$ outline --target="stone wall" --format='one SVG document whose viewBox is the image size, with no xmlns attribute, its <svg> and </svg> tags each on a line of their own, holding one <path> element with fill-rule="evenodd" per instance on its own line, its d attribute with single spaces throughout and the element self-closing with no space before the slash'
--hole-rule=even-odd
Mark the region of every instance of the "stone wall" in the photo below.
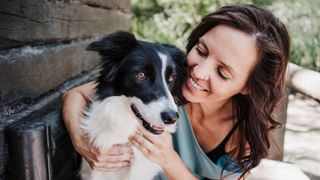
<svg viewBox="0 0 320 180">
<path fill-rule="evenodd" d="M 99 62 L 96 53 L 85 51 L 85 47 L 92 41 L 109 33 L 118 30 L 129 30 L 131 23 L 131 10 L 130 0 L 17 0 L 3 0 L 0 6 L 0 180 L 7 175 L 9 159 L 9 154 L 6 139 L 6 131 L 7 127 L 21 122 L 36 121 L 45 121 L 52 125 L 53 131 L 53 142 L 57 144 L 57 139 L 64 137 L 63 133 L 56 133 L 56 127 L 62 128 L 60 113 L 61 103 L 61 96 L 66 90 L 83 83 L 92 80 L 95 75 L 95 68 Z"/>
</svg>

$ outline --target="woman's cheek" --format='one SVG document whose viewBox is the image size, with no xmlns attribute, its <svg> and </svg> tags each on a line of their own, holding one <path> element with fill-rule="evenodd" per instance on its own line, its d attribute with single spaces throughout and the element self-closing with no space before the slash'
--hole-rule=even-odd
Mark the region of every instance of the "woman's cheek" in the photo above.
<svg viewBox="0 0 320 180">
<path fill-rule="evenodd" d="M 191 67 L 197 64 L 197 60 L 199 60 L 199 57 L 195 54 L 194 50 L 191 50 L 187 56 L 187 61 L 186 59 L 187 63 L 187 66 L 190 67 Z"/>
</svg>

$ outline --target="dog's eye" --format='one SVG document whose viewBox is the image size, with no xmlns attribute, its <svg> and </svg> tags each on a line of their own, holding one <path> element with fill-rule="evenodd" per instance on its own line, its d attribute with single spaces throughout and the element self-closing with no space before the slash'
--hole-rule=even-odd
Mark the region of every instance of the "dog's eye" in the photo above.
<svg viewBox="0 0 320 180">
<path fill-rule="evenodd" d="M 136 72 L 136 77 L 140 80 L 145 80 L 147 77 L 145 73 L 146 72 L 138 72 L 137 74 Z"/>
<path fill-rule="evenodd" d="M 171 75 L 169 75 L 168 79 L 168 83 L 169 82 L 175 81 L 173 80 L 177 77 L 173 74 Z"/>
</svg>

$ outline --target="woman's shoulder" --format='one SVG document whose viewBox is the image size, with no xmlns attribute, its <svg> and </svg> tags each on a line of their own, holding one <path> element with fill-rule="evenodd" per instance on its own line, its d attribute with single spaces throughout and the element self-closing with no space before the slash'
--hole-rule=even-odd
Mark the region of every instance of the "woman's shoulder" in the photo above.
<svg viewBox="0 0 320 180">
<path fill-rule="evenodd" d="M 86 101 L 90 101 L 91 100 L 91 96 L 93 92 L 97 85 L 95 81 L 91 81 L 91 82 L 86 83 L 79 86 L 73 88 L 65 92 L 63 96 L 64 96 L 64 99 L 66 96 L 81 95 L 84 99 L 85 97 Z"/>
</svg>

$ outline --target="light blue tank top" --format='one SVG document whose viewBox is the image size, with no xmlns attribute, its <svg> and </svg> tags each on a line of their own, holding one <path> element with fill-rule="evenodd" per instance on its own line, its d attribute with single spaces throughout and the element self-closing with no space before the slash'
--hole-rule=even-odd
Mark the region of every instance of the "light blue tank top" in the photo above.
<svg viewBox="0 0 320 180">
<path fill-rule="evenodd" d="M 222 179 L 221 177 L 222 168 L 226 162 L 226 161 L 230 160 L 231 156 L 222 156 L 215 165 L 207 156 L 198 143 L 194 133 L 191 126 L 188 116 L 186 112 L 185 106 L 181 106 L 179 109 L 179 115 L 180 117 L 177 123 L 177 131 L 173 135 L 173 140 L 174 148 L 180 156 L 186 165 L 192 173 L 200 179 L 206 178 L 211 179 Z M 230 170 L 233 166 L 238 164 L 232 163 L 223 171 L 222 177 L 224 177 L 223 179 L 238 179 L 242 173 L 231 173 L 228 169 Z M 154 179 L 161 180 L 167 179 L 163 173 Z"/>
</svg>

